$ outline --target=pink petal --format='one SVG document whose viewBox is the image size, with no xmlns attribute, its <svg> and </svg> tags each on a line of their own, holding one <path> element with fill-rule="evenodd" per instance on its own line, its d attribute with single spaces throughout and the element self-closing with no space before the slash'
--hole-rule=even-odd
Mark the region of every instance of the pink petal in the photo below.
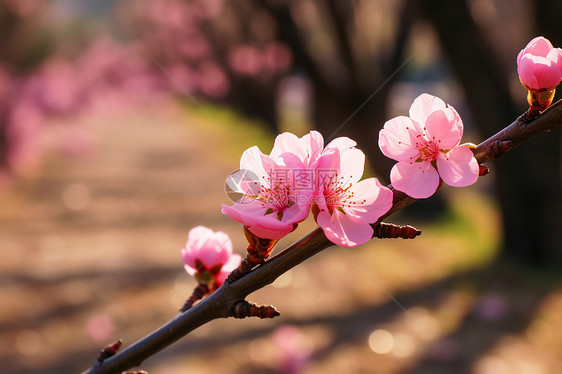
<svg viewBox="0 0 562 374">
<path fill-rule="evenodd" d="M 229 274 L 239 266 L 241 262 L 241 256 L 238 254 L 231 254 L 227 262 L 222 266 L 221 270 L 217 276 L 216 275 L 216 280 L 215 280 L 219 285 L 224 283 Z"/>
<path fill-rule="evenodd" d="M 547 54 L 547 59 L 551 60 L 554 64 L 556 64 L 561 72 L 562 72 L 562 49 L 560 48 L 554 48 Z"/>
<path fill-rule="evenodd" d="M 316 195 L 321 196 L 323 193 L 331 191 L 333 184 L 336 183 L 339 177 L 340 165 L 340 151 L 336 148 L 327 148 L 320 157 L 317 163 L 315 174 L 315 179 Z M 320 209 L 324 209 L 323 201 L 319 201 L 319 205 Z"/>
<path fill-rule="evenodd" d="M 195 259 L 196 257 L 189 251 L 188 251 L 184 248 L 185 249 L 181 249 L 181 253 L 183 264 L 184 262 L 184 267 L 187 273 L 192 276 L 196 274 L 197 273 L 197 269 L 195 267 Z"/>
<path fill-rule="evenodd" d="M 340 154 L 340 164 L 338 168 L 338 174 L 340 179 L 346 183 L 354 183 L 360 180 L 362 176 L 364 171 L 365 157 L 364 153 L 360 150 L 356 148 L 352 148 L 342 151 Z"/>
<path fill-rule="evenodd" d="M 293 230 L 293 224 L 279 221 L 276 212 L 266 215 L 265 214 L 267 210 L 260 201 L 253 200 L 245 204 L 236 203 L 232 206 L 222 204 L 222 213 L 227 215 L 232 219 L 247 226 L 253 233 L 262 238 L 275 239 L 280 239 Z"/>
<path fill-rule="evenodd" d="M 421 134 L 418 131 L 417 127 L 410 118 L 403 116 L 399 116 L 387 121 L 384 126 L 380 131 L 378 144 L 383 154 L 388 157 L 397 161 L 415 161 L 421 154 L 415 146 L 416 140 L 416 136 Z"/>
<path fill-rule="evenodd" d="M 317 131 L 310 131 L 310 133 L 302 137 L 302 142 L 305 144 L 308 155 L 308 160 L 307 158 L 308 163 L 304 162 L 306 166 L 312 166 L 313 163 L 317 161 L 324 148 L 324 141 L 322 135 Z"/>
<path fill-rule="evenodd" d="M 526 54 L 529 53 L 536 56 L 546 57 L 549 52 L 553 47 L 553 46 L 549 40 L 541 36 L 539 36 L 531 40 L 527 45 L 520 53 L 521 57 Z"/>
<path fill-rule="evenodd" d="M 340 150 L 341 151 L 354 147 L 358 144 L 357 143 L 351 139 L 347 137 L 340 137 L 333 139 L 326 147 L 326 149 L 331 148 L 336 148 Z"/>
<path fill-rule="evenodd" d="M 291 232 L 293 229 L 292 225 L 283 229 L 277 229 L 268 227 L 265 225 L 261 226 L 257 225 L 253 225 L 248 227 L 249 230 L 258 237 L 260 238 L 276 240 L 277 239 L 281 239 Z"/>
<path fill-rule="evenodd" d="M 526 54 L 521 59 L 518 65 L 518 73 L 522 83 L 528 88 L 533 89 L 551 89 L 557 86 L 560 82 L 562 75 L 561 71 L 556 64 L 544 57 L 529 55 L 531 54 Z"/>
<path fill-rule="evenodd" d="M 324 232 L 327 238 L 332 242 L 337 245 L 350 248 L 356 247 L 370 240 L 373 234 L 373 229 L 368 223 L 360 218 L 352 220 L 346 215 L 336 211 L 331 215 L 325 211 L 318 213 L 317 222 Z"/>
<path fill-rule="evenodd" d="M 410 108 L 409 113 L 409 117 L 413 120 L 422 125 L 425 123 L 429 115 L 433 112 L 439 109 L 443 109 L 447 107 L 444 101 L 437 97 L 426 93 L 423 93 L 415 99 Z"/>
<path fill-rule="evenodd" d="M 390 176 L 393 187 L 401 191 L 414 198 L 426 198 L 432 195 L 436 190 L 439 184 L 439 176 L 437 172 L 430 162 L 417 162 L 411 163 L 403 162 L 399 162 L 392 168 Z"/>
<path fill-rule="evenodd" d="M 456 187 L 464 187 L 473 184 L 478 179 L 479 169 L 478 163 L 470 149 L 464 146 L 460 146 L 453 149 L 446 154 L 441 154 L 437 159 L 437 167 L 440 176 L 446 184 Z"/>
<path fill-rule="evenodd" d="M 274 145 L 269 155 L 273 158 L 278 158 L 282 154 L 288 152 L 297 154 L 299 157 L 303 157 L 304 149 L 298 137 L 294 134 L 287 132 L 283 133 L 278 135 L 275 140 Z"/>
<path fill-rule="evenodd" d="M 232 251 L 232 244 L 228 235 L 222 232 L 215 232 L 212 236 L 208 237 L 205 243 L 198 249 L 198 258 L 206 267 L 210 268 L 216 265 L 223 264 L 227 261 Z"/>
<path fill-rule="evenodd" d="M 391 190 L 385 187 L 375 178 L 368 178 L 353 185 L 349 188 L 349 192 L 353 193 L 354 197 L 353 201 L 349 203 L 344 207 L 344 211 L 363 218 L 366 222 L 371 223 L 375 222 L 392 207 L 393 199 L 393 194 Z"/>
<path fill-rule="evenodd" d="M 262 159 L 263 154 L 256 145 L 243 152 L 240 162 L 240 169 L 246 169 L 250 171 L 260 178 L 260 182 L 264 182 L 263 181 L 262 177 L 267 176 L 270 171 L 266 169 L 269 165 L 264 166 Z"/>
<path fill-rule="evenodd" d="M 312 191 L 306 191 L 306 193 L 302 192 L 304 193 L 294 196 L 296 203 L 289 207 L 284 210 L 283 215 L 281 221 L 292 224 L 295 223 L 299 223 L 303 221 L 307 218 L 309 214 L 312 201 Z"/>
<path fill-rule="evenodd" d="M 427 134 L 427 139 L 431 142 L 437 145 L 438 149 L 451 149 L 458 145 L 462 136 L 462 131 L 459 131 L 459 128 L 462 129 L 462 122 L 457 113 L 445 108 L 444 110 L 436 110 L 428 116 L 425 126 Z"/>
<path fill-rule="evenodd" d="M 198 226 L 191 229 L 189 233 L 186 245 L 186 249 L 190 251 L 195 251 L 202 246 L 202 245 L 213 232 L 212 230 L 206 227 L 202 226 Z"/>
<path fill-rule="evenodd" d="M 294 134 L 286 132 L 281 134 L 276 137 L 274 146 L 270 154 L 271 157 L 276 160 L 283 158 L 283 154 L 289 153 L 293 154 L 300 159 L 303 164 L 307 167 L 316 161 L 322 152 L 324 143 L 322 135 L 316 131 L 312 131 L 301 138 L 299 138 Z"/>
</svg>

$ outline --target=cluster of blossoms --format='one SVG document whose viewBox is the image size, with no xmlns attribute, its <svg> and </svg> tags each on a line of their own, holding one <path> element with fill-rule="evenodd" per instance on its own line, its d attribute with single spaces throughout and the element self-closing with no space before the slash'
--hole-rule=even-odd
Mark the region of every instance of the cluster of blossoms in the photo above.
<svg viewBox="0 0 562 374">
<path fill-rule="evenodd" d="M 240 163 L 241 173 L 254 175 L 256 178 L 244 178 L 239 174 L 234 177 L 229 185 L 245 195 L 232 206 L 223 205 L 222 212 L 246 226 L 252 233 L 261 238 L 278 239 L 290 232 L 307 217 L 312 207 L 316 221 L 333 243 L 347 247 L 355 247 L 370 240 L 373 234 L 372 225 L 392 207 L 393 193 L 375 178 L 360 180 L 364 169 L 365 156 L 351 139 L 344 137 L 337 138 L 324 147 L 322 136 L 314 130 L 301 138 L 289 133 L 278 135 L 270 155 L 265 155 L 255 146 L 244 152 Z M 470 149 L 466 146 L 459 145 L 463 131 L 463 124 L 457 112 L 439 98 L 424 93 L 415 100 L 410 109 L 410 117 L 397 117 L 387 122 L 380 133 L 379 145 L 385 155 L 398 161 L 390 173 L 393 187 L 415 198 L 425 198 L 431 196 L 437 189 L 441 180 L 452 186 L 460 187 L 473 184 L 478 177 L 479 166 Z"/>
<path fill-rule="evenodd" d="M 392 192 L 380 184 L 376 178 L 370 178 L 360 181 L 364 168 L 365 156 L 351 139 L 344 137 L 337 138 L 324 147 L 322 134 L 312 131 L 301 138 L 289 133 L 283 133 L 276 138 L 272 151 L 269 155 L 265 155 L 256 147 L 252 147 L 243 153 L 240 163 L 240 173 L 254 175 L 255 178 L 240 178 L 236 175 L 229 181 L 236 180 L 235 183 L 228 183 L 244 195 L 232 206 L 222 205 L 222 213 L 243 224 L 257 237 L 275 240 L 283 237 L 296 228 L 298 224 L 307 218 L 312 208 L 316 221 L 333 243 L 347 247 L 355 247 L 371 239 L 373 232 L 371 225 L 392 207 Z"/>
<path fill-rule="evenodd" d="M 370 240 L 373 235 L 372 225 L 393 206 L 393 192 L 374 178 L 361 179 L 364 169 L 365 155 L 356 147 L 356 142 L 346 137 L 336 138 L 325 146 L 323 136 L 315 130 L 300 138 L 290 132 L 278 135 L 269 155 L 263 154 L 256 145 L 245 151 L 241 157 L 240 170 L 229 177 L 226 182 L 232 190 L 243 195 L 233 206 L 222 204 L 222 213 L 243 224 L 255 242 L 264 239 L 266 243 L 274 243 L 292 231 L 313 212 L 314 218 L 329 240 L 344 247 L 356 247 Z M 457 187 L 472 185 L 479 177 L 479 165 L 473 154 L 470 143 L 460 144 L 463 133 L 463 122 L 455 109 L 439 98 L 428 94 L 423 94 L 415 99 L 409 110 L 409 117 L 399 116 L 387 121 L 379 134 L 378 144 L 384 155 L 397 161 L 389 174 L 393 188 L 415 198 L 426 198 L 435 193 L 442 183 Z M 229 272 L 235 269 L 241 262 L 240 256 L 232 253 L 232 246 L 227 235 L 199 226 L 190 231 L 187 247 L 181 251 L 187 273 L 195 276 L 199 282 L 212 290 L 224 282 Z M 543 110 L 551 103 L 555 88 L 562 79 L 562 50 L 554 47 L 546 38 L 536 37 L 518 54 L 517 63 L 520 80 L 529 91 L 530 111 Z"/>
</svg>

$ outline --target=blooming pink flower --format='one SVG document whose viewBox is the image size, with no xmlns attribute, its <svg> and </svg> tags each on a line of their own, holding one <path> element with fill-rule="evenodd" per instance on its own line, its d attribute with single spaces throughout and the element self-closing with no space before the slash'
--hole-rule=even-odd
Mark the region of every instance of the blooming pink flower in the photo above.
<svg viewBox="0 0 562 374">
<path fill-rule="evenodd" d="M 379 146 L 384 155 L 399 162 L 392 168 L 390 177 L 392 184 L 396 189 L 404 192 L 414 198 L 426 198 L 432 195 L 438 187 L 440 178 L 448 185 L 459 187 L 467 186 L 473 184 L 478 176 L 479 166 L 470 149 L 464 146 L 459 146 L 463 131 L 463 123 L 455 109 L 436 97 L 428 94 L 423 94 L 414 100 L 409 112 L 410 117 L 400 116 L 387 121 L 379 135 Z"/>
<path fill-rule="evenodd" d="M 231 272 L 239 266 L 241 262 L 241 255 L 232 253 L 232 244 L 228 235 L 223 232 L 215 232 L 210 229 L 203 226 L 198 226 L 190 230 L 185 248 L 181 250 L 182 259 L 184 263 L 185 270 L 197 279 L 199 283 L 211 284 L 215 283 L 216 286 L 220 286 Z"/>
<path fill-rule="evenodd" d="M 359 181 L 363 173 L 365 158 L 364 153 L 355 147 L 356 143 L 350 139 L 342 137 L 334 140 L 327 146 L 317 163 L 316 170 L 316 182 L 317 188 L 315 201 L 319 211 L 315 219 L 329 240 L 338 245 L 349 247 L 356 247 L 366 242 L 372 238 L 373 230 L 370 224 L 375 222 L 392 207 L 393 194 L 389 189 L 381 185 L 375 177 Z"/>
<path fill-rule="evenodd" d="M 539 90 L 551 90 L 557 86 L 560 82 L 562 77 L 562 49 L 553 47 L 549 40 L 543 37 L 536 37 L 529 42 L 525 48 L 520 51 L 517 58 L 517 68 L 520 79 L 522 83 L 527 89 Z"/>
<path fill-rule="evenodd" d="M 310 209 L 313 190 L 312 173 L 309 169 L 309 161 L 319 153 L 317 146 L 317 137 L 310 134 L 300 139 L 292 134 L 286 133 L 278 136 L 270 156 L 265 155 L 255 146 L 245 151 L 241 157 L 239 174 L 251 174 L 255 176 L 252 181 L 234 174 L 227 182 L 233 189 L 245 195 L 232 206 L 222 204 L 222 213 L 243 224 L 258 237 L 275 240 L 283 237 L 293 230 L 297 224 L 307 218 Z M 300 182 L 308 180 L 308 184 L 301 186 Z"/>
</svg>

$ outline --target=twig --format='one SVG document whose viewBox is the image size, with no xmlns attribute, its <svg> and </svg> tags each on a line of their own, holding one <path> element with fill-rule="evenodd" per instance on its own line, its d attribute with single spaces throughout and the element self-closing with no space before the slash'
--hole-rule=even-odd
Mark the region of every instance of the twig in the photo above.
<svg viewBox="0 0 562 374">
<path fill-rule="evenodd" d="M 320 227 L 316 229 L 261 265 L 258 266 L 243 277 L 232 283 L 225 282 L 219 289 L 202 301 L 147 336 L 120 352 L 106 359 L 100 364 L 90 368 L 83 374 L 97 374 L 120 373 L 125 370 L 140 365 L 143 361 L 194 330 L 212 320 L 231 316 L 236 304 L 245 299 L 249 294 L 270 284 L 281 275 L 312 256 L 333 245 L 326 237 Z M 478 145 L 473 151 L 478 162 L 483 163 L 499 157 L 540 133 L 553 129 L 562 123 L 562 105 L 560 100 L 532 121 L 525 121 L 523 115 L 516 119 L 512 124 Z M 393 206 L 380 220 L 384 219 L 416 201 L 417 200 L 393 189 L 394 197 Z M 372 227 L 376 228 L 379 223 L 375 223 Z"/>
</svg>

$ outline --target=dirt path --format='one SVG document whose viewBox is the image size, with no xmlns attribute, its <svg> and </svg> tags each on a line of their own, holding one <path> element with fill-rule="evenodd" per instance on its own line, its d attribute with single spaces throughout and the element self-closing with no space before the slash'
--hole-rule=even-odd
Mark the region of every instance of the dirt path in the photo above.
<svg viewBox="0 0 562 374">
<path fill-rule="evenodd" d="M 191 227 L 200 224 L 235 233 L 239 227 L 220 214 L 220 203 L 226 202 L 223 186 L 224 177 L 232 170 L 232 160 L 222 162 L 212 155 L 213 147 L 220 146 L 224 140 L 205 129 L 210 124 L 190 123 L 190 118 L 175 103 L 162 103 L 160 108 L 151 107 L 85 116 L 77 126 L 83 125 L 92 130 L 94 143 L 93 152 L 78 158 L 57 154 L 49 156 L 36 175 L 20 182 L 13 190 L 0 193 L 0 297 L 2 304 L 0 311 L 0 362 L 11 372 L 44 368 L 59 361 L 62 352 L 68 354 L 104 344 L 136 320 L 148 317 L 170 293 L 187 278 L 182 268 L 179 252 Z M 178 299 L 168 300 L 159 310 L 168 316 L 184 296 L 180 291 Z M 133 310 L 148 300 L 156 287 L 154 298 L 139 311 Z M 138 292 L 143 295 L 129 304 L 125 300 Z M 148 332 L 149 323 L 141 331 Z"/>
</svg>

